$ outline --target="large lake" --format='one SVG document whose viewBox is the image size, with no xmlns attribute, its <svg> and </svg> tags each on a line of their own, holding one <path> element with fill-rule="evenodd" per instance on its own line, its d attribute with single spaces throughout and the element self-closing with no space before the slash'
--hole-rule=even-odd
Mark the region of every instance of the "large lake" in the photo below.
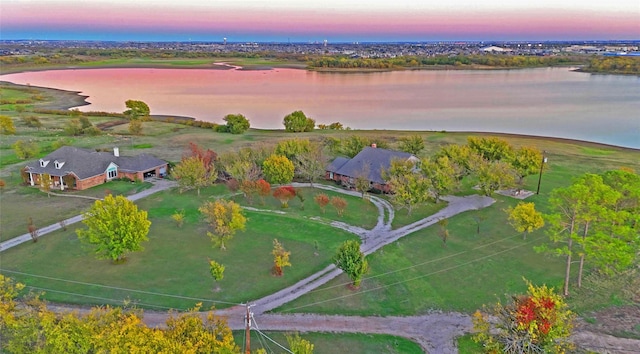
<svg viewBox="0 0 640 354">
<path fill-rule="evenodd" d="M 2 75 L 0 80 L 83 92 L 91 103 L 80 110 L 123 112 L 126 99 L 143 100 L 149 104 L 153 114 L 185 115 L 212 122 L 222 122 L 222 117 L 230 113 L 243 113 L 255 128 L 282 128 L 282 118 L 291 111 L 302 110 L 319 123 L 339 122 L 356 129 L 395 129 L 410 130 L 487 131 L 571 138 L 629 147 L 640 148 L 640 78 L 631 76 L 597 75 L 575 72 L 567 68 L 543 68 L 537 69 L 481 71 L 405 71 L 370 73 L 321 73 L 290 69 L 279 69 L 260 71 L 182 69 L 87 69 L 32 72 Z"/>
</svg>

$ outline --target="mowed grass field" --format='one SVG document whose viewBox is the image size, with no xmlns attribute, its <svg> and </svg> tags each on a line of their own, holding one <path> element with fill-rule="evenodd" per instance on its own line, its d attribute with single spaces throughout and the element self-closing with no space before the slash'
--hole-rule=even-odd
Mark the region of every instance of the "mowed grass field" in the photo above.
<svg viewBox="0 0 640 354">
<path fill-rule="evenodd" d="M 187 309 L 202 301 L 207 306 L 226 307 L 232 303 L 246 302 L 270 294 L 299 280 L 327 266 L 340 243 L 355 236 L 320 222 L 311 221 L 295 212 L 298 208 L 291 206 L 292 215 L 247 211 L 247 227 L 226 244 L 227 250 L 219 250 L 206 235 L 208 227 L 202 220 L 197 209 L 204 202 L 218 197 L 227 190 L 218 186 L 202 190 L 199 198 L 194 190 L 181 194 L 172 191 L 155 194 L 139 203 L 139 207 L 148 211 L 152 225 L 144 251 L 130 254 L 126 263 L 115 265 L 107 260 L 96 260 L 89 247 L 80 243 L 74 229 L 84 227 L 80 223 L 41 238 L 37 243 L 27 243 L 2 253 L 2 270 L 9 276 L 46 292 L 45 298 L 55 301 L 91 304 L 111 303 L 118 304 L 130 301 L 146 308 L 168 308 Z M 286 267 L 284 277 L 271 276 L 273 261 L 271 250 L 276 237 L 291 254 L 292 267 Z M 216 285 L 210 277 L 208 265 L 209 258 L 226 265 L 225 278 Z M 185 210 L 186 224 L 180 229 L 170 217 L 176 210 Z M 352 202 L 368 203 L 354 197 Z M 353 204 L 353 210 L 366 209 Z M 221 291 L 213 291 L 218 284 Z M 145 292 L 128 291 L 123 289 L 139 290 Z"/>
</svg>

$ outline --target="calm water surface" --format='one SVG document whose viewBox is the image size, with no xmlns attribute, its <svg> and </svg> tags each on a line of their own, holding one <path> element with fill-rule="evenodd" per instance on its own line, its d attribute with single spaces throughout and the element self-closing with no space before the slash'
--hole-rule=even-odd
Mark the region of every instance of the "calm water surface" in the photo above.
<svg viewBox="0 0 640 354">
<path fill-rule="evenodd" d="M 202 120 L 222 123 L 222 117 L 230 113 L 243 113 L 255 128 L 282 128 L 282 117 L 295 110 L 302 110 L 319 123 L 339 122 L 356 129 L 385 129 L 471 131 L 489 131 L 570 138 L 640 148 L 640 77 L 600 75 L 573 72 L 565 67 L 536 69 L 493 71 L 407 71 L 372 73 L 320 73 L 289 69 L 279 69 L 263 71 L 177 69 L 105 69 L 48 71 L 1 75 L 0 80 L 79 91 L 88 96 L 91 105 L 79 108 L 85 110 L 122 112 L 127 99 L 143 100 L 149 104 L 153 114 L 187 115 Z"/>
</svg>

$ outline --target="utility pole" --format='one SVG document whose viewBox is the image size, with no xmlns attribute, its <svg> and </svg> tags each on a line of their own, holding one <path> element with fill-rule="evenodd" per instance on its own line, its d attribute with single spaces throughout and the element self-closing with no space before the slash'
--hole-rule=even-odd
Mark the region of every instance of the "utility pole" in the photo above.
<svg viewBox="0 0 640 354">
<path fill-rule="evenodd" d="M 544 164 L 547 162 L 546 151 L 543 151 L 542 159 L 541 164 L 539 175 L 539 179 L 538 183 L 537 190 L 536 194 L 539 195 L 541 182 L 542 175 Z"/>
<path fill-rule="evenodd" d="M 252 306 L 247 303 L 246 305 L 245 326 L 245 354 L 251 354 L 250 343 L 251 320 L 253 313 L 250 312 L 250 307 Z"/>
</svg>

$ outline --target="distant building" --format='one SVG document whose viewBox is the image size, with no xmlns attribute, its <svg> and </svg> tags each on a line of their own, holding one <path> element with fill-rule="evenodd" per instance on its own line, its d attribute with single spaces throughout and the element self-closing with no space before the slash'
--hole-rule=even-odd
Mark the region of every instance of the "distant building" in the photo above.
<svg viewBox="0 0 640 354">
<path fill-rule="evenodd" d="M 484 52 L 510 52 L 513 50 L 511 49 L 498 47 L 496 46 L 487 46 L 489 47 L 484 47 L 480 49 Z"/>
<path fill-rule="evenodd" d="M 156 176 L 160 177 L 167 174 L 168 163 L 151 155 L 143 154 L 131 157 L 119 156 L 119 148 L 114 148 L 113 153 L 101 152 L 68 146 L 64 146 L 33 163 L 28 164 L 24 170 L 28 175 L 28 183 L 33 186 L 40 185 L 42 176 L 47 173 L 52 179 L 52 187 L 62 190 L 66 188 L 79 190 L 83 190 L 106 182 L 113 179 L 126 177 L 132 180 L 142 180 L 148 177 Z"/>
<path fill-rule="evenodd" d="M 409 160 L 416 163 L 420 160 L 417 157 L 409 153 L 378 148 L 373 143 L 371 147 L 366 147 L 359 153 L 351 159 L 342 157 L 338 157 L 326 167 L 325 179 L 335 181 L 349 188 L 353 188 L 355 184 L 355 179 L 359 177 L 364 177 L 369 180 L 371 189 L 376 189 L 385 192 L 389 192 L 390 188 L 386 181 L 382 178 L 383 172 L 390 168 L 392 160 L 397 159 L 403 161 Z"/>
</svg>

